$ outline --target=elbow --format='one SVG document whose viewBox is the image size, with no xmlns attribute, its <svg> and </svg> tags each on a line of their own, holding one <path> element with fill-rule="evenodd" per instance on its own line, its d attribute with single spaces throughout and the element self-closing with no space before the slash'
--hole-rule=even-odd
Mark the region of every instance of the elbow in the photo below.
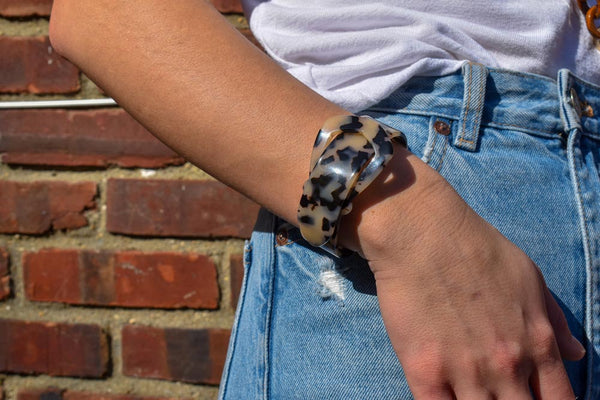
<svg viewBox="0 0 600 400">
<path fill-rule="evenodd" d="M 79 35 L 76 33 L 77 25 L 81 21 L 77 18 L 72 16 L 78 12 L 72 10 L 73 4 L 78 2 L 59 0 L 54 0 L 52 7 L 52 11 L 50 14 L 50 24 L 49 31 L 50 43 L 56 52 L 65 57 L 70 59 L 73 51 L 77 47 L 75 42 Z"/>
<path fill-rule="evenodd" d="M 49 36 L 50 42 L 54 50 L 65 57 L 69 46 L 69 37 L 68 30 L 69 28 L 65 13 L 65 2 L 59 0 L 55 0 L 53 3 L 49 27 Z"/>
</svg>

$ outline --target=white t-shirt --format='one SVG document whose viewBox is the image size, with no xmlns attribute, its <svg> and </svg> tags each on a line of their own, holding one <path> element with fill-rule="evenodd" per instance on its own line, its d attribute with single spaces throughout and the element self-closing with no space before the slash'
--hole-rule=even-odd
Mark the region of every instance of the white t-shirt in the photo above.
<svg viewBox="0 0 600 400">
<path fill-rule="evenodd" d="M 540 74 L 555 78 L 559 68 L 568 68 L 581 77 L 593 83 L 600 84 L 600 51 L 596 48 L 575 0 L 382 0 L 376 1 L 352 0 L 246 0 L 245 6 L 253 33 L 269 54 L 298 79 L 328 99 L 352 111 L 359 111 L 384 98 L 414 75 L 435 76 L 455 72 L 466 61 L 478 62 L 488 66 Z"/>
</svg>

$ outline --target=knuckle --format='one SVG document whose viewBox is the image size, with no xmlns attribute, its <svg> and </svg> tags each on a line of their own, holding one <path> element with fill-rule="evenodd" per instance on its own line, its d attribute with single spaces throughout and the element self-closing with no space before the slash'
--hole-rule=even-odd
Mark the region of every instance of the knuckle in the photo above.
<svg viewBox="0 0 600 400">
<path fill-rule="evenodd" d="M 423 388 L 422 390 L 416 389 L 411 389 L 416 400 L 449 400 L 454 398 L 450 393 L 449 386 L 441 386 L 439 387 L 435 387 Z"/>
<path fill-rule="evenodd" d="M 529 364 L 529 360 L 527 359 L 524 346 L 518 342 L 504 342 L 502 343 L 498 343 L 493 353 L 494 359 L 494 363 L 498 371 L 502 371 L 502 373 L 512 377 L 518 377 L 524 372 L 524 368 Z"/>
<path fill-rule="evenodd" d="M 557 351 L 556 337 L 555 336 L 554 331 L 550 323 L 539 323 L 535 328 L 533 334 L 533 354 L 538 359 L 554 359 L 556 355 Z"/>
<path fill-rule="evenodd" d="M 443 386 L 446 377 L 445 374 L 444 362 L 439 351 L 426 351 L 421 354 L 403 361 L 403 367 L 407 375 L 410 375 L 411 382 L 415 385 L 424 388 L 428 388 L 425 390 L 433 390 L 437 387 Z"/>
</svg>

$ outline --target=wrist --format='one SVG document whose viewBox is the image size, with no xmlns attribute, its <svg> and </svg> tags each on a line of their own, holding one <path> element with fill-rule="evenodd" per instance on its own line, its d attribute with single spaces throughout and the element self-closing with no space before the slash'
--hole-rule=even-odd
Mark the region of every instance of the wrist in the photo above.
<svg viewBox="0 0 600 400">
<path fill-rule="evenodd" d="M 400 146 L 396 146 L 393 158 L 378 178 L 359 196 L 354 200 L 352 211 L 341 219 L 338 242 L 341 246 L 357 252 L 368 260 L 382 257 L 392 248 L 395 252 L 405 250 L 411 246 L 415 239 L 424 233 L 424 221 L 440 204 L 436 199 L 449 189 L 453 191 L 449 185 L 439 174 L 424 163 L 416 156 Z"/>
</svg>

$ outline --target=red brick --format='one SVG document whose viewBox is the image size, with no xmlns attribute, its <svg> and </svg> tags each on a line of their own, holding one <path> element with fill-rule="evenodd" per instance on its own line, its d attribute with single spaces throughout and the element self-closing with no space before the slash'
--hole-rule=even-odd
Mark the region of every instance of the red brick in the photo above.
<svg viewBox="0 0 600 400">
<path fill-rule="evenodd" d="M 67 303 L 72 304 L 128 307 L 218 309 L 219 304 L 219 291 L 216 268 L 209 258 L 202 255 L 159 252 L 145 253 L 134 251 L 118 252 L 47 249 L 36 252 L 26 252 L 23 256 L 24 279 L 26 296 L 29 300 Z"/>
<path fill-rule="evenodd" d="M 120 234 L 167 237 L 249 237 L 259 207 L 253 202 L 217 181 L 182 181 L 160 180 L 110 179 L 107 186 L 107 231 Z"/>
<path fill-rule="evenodd" d="M 178 308 L 182 307 L 212 309 L 217 309 L 219 305 L 219 290 L 216 267 L 208 257 L 196 254 L 156 253 L 145 254 L 138 252 L 123 252 L 115 254 L 115 282 L 116 302 L 123 306 Z"/>
<path fill-rule="evenodd" d="M 243 259 L 243 255 L 239 254 L 230 256 L 230 277 L 231 299 L 231 305 L 236 309 L 238 301 L 243 281 L 244 272 Z"/>
<path fill-rule="evenodd" d="M 43 250 L 36 253 L 31 253 L 27 252 L 23 254 L 22 262 L 26 295 L 28 299 L 36 301 L 52 301 L 73 304 L 77 304 L 81 303 L 82 296 L 79 279 L 79 259 L 77 250 Z"/>
<path fill-rule="evenodd" d="M 8 252 L 4 249 L 0 247 L 0 300 L 3 300 L 10 296 L 11 292 L 10 286 L 9 265 L 9 257 Z"/>
<path fill-rule="evenodd" d="M 19 17 L 42 16 L 49 16 L 52 6 L 53 0 L 0 0 L 0 15 L 6 17 Z"/>
<path fill-rule="evenodd" d="M 240 0 L 210 0 L 217 10 L 218 10 L 222 13 L 243 13 L 242 5 Z"/>
<path fill-rule="evenodd" d="M 108 353 L 107 338 L 98 325 L 70 324 L 47 322 L 27 322 L 15 320 L 0 319 L 0 372 L 24 374 L 45 374 L 53 376 L 100 377 L 106 375 L 108 363 Z"/>
<path fill-rule="evenodd" d="M 0 93 L 73 93 L 80 90 L 79 71 L 75 66 L 59 55 L 53 50 L 47 37 L 20 37 L 0 36 L 0 79 Z"/>
<path fill-rule="evenodd" d="M 94 182 L 84 182 L 72 183 L 57 181 L 18 182 L 10 181 L 0 181 L 0 233 L 42 234 L 52 230 L 80 228 L 88 224 L 87 218 L 83 215 L 84 211 L 95 207 L 94 197 L 96 196 L 97 188 Z"/>
<path fill-rule="evenodd" d="M 76 110 L 64 110 L 7 110 L 0 113 L 0 151 L 3 163 L 26 165 L 100 167 L 111 166 L 153 168 L 183 164 L 184 160 L 151 134 L 122 109 Z"/>
<path fill-rule="evenodd" d="M 42 389 L 28 389 L 20 390 L 17 395 L 17 400 L 179 400 L 176 398 L 159 397 L 147 396 L 139 396 L 131 394 L 123 395 L 111 393 L 101 393 L 83 392 L 52 388 L 46 388 Z"/>
<path fill-rule="evenodd" d="M 63 400 L 63 396 L 66 390 L 53 387 L 42 389 L 30 389 L 20 390 L 17 394 L 17 400 Z"/>
<path fill-rule="evenodd" d="M 144 378 L 152 378 L 194 383 L 211 384 L 218 385 L 224 364 L 230 334 L 230 330 L 214 329 L 164 329 L 142 326 L 128 326 L 122 329 L 122 345 L 123 375 Z"/>
</svg>

